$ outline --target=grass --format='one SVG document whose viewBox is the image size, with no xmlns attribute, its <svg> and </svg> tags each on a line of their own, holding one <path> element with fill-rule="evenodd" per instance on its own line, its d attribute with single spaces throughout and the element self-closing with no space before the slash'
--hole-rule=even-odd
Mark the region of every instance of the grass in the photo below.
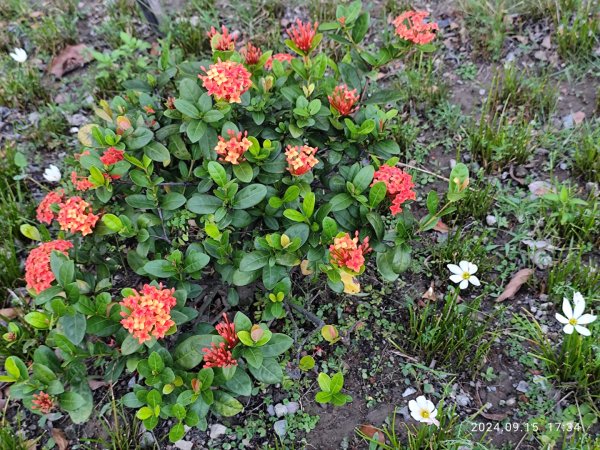
<svg viewBox="0 0 600 450">
<path fill-rule="evenodd" d="M 477 52 L 483 56 L 497 61 L 502 55 L 503 44 L 508 31 L 507 18 L 509 12 L 506 0 L 491 0 L 487 1 L 473 0 L 460 0 L 460 4 L 467 16 L 467 24 Z"/>
<path fill-rule="evenodd" d="M 572 161 L 574 172 L 585 180 L 596 183 L 600 183 L 600 149 L 598 145 L 600 141 L 600 126 L 596 125 L 585 124 L 580 130 L 578 138 L 574 142 L 572 154 Z"/>
<path fill-rule="evenodd" d="M 547 280 L 547 290 L 552 299 L 559 305 L 563 297 L 572 297 L 574 286 L 585 298 L 596 299 L 600 298 L 600 267 L 596 258 L 588 253 L 592 249 L 583 247 L 566 250 L 563 254 L 558 255 L 554 263 L 550 268 Z"/>
</svg>

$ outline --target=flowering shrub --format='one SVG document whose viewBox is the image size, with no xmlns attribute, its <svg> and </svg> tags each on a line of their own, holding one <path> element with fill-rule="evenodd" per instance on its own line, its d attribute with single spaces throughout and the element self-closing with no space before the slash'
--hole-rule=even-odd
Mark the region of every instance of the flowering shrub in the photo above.
<svg viewBox="0 0 600 450">
<path fill-rule="evenodd" d="M 215 327 L 197 320 L 202 284 L 220 282 L 227 286 L 227 306 L 236 307 L 240 298 L 236 287 L 255 285 L 262 301 L 257 316 L 265 321 L 284 317 L 283 303 L 293 294 L 293 273 L 309 274 L 312 282 L 325 281 L 336 292 L 359 293 L 358 279 L 371 261 L 381 277 L 392 282 L 410 265 L 410 241 L 436 225 L 464 195 L 468 185 L 467 167 L 459 163 L 452 171 L 445 203 L 435 192 L 418 192 L 410 174 L 397 166 L 402 153 L 390 130 L 399 111 L 388 107 L 395 94 L 369 82 L 384 65 L 411 52 L 431 52 L 434 26 L 414 17 L 393 22 L 399 35 L 376 51 L 359 46 L 369 27 L 369 14 L 357 3 L 338 8 L 338 21 L 324 24 L 295 22 L 285 43 L 292 53 L 278 53 L 249 44 L 240 47 L 224 26 L 210 31 L 212 60 L 182 62 L 165 41 L 156 69 L 141 80 L 126 82 L 126 93 L 96 107 L 97 122 L 80 128 L 81 151 L 76 155 L 71 180 L 45 198 L 38 208 L 38 220 L 49 227 L 27 233 L 34 239 L 56 234 L 60 240 L 47 242 L 33 250 L 27 264 L 26 279 L 38 309 L 26 316 L 32 327 L 49 332 L 45 344 L 35 352 L 32 375 L 22 361 L 13 358 L 7 370 L 13 396 L 22 399 L 40 414 L 53 409 L 67 411 L 74 422 L 86 421 L 94 408 L 87 380 L 87 365 L 101 366 L 108 380 L 116 380 L 124 370 L 139 373 L 138 384 L 123 399 L 149 430 L 165 419 L 172 420 L 171 441 L 181 439 L 185 425 L 205 428 L 208 412 L 230 417 L 244 409 L 235 396 L 250 396 L 255 382 L 269 384 L 282 382 L 283 372 L 277 357 L 293 345 L 291 338 L 252 321 L 240 311 Z M 323 38 L 336 42 L 344 57 L 338 61 L 317 50 Z M 424 198 L 426 211 L 412 216 L 410 203 Z"/>
</svg>

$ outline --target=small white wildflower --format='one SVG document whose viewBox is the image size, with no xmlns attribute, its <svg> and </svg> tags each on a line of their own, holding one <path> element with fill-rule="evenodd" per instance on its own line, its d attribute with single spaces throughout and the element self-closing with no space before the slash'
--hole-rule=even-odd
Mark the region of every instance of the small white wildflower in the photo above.
<svg viewBox="0 0 600 450">
<path fill-rule="evenodd" d="M 459 289 L 466 289 L 470 283 L 476 286 L 480 286 L 480 282 L 478 278 L 474 275 L 478 269 L 477 265 L 467 261 L 460 261 L 459 265 L 453 264 L 448 264 L 447 266 L 451 273 L 450 280 L 455 283 L 459 284 Z"/>
<path fill-rule="evenodd" d="M 591 314 L 583 314 L 585 307 L 585 300 L 580 292 L 576 292 L 573 297 L 573 308 L 567 298 L 563 298 L 563 305 L 562 307 L 564 316 L 558 313 L 555 316 L 560 323 L 564 324 L 563 331 L 567 334 L 572 334 L 574 330 L 584 336 L 590 336 L 591 334 L 590 330 L 582 325 L 586 325 L 595 321 L 597 317 Z"/>
<path fill-rule="evenodd" d="M 55 183 L 60 181 L 61 179 L 61 173 L 58 167 L 57 166 L 53 164 L 48 167 L 45 170 L 43 174 L 44 179 L 49 182 Z"/>
<path fill-rule="evenodd" d="M 19 63 L 23 63 L 27 60 L 28 56 L 25 50 L 21 48 L 15 48 L 9 55 L 12 59 Z"/>
<path fill-rule="evenodd" d="M 420 422 L 428 424 L 433 424 L 439 427 L 439 421 L 435 418 L 437 415 L 437 410 L 434 404 L 423 396 L 419 396 L 415 400 L 411 400 L 408 405 L 411 413 L 412 418 Z"/>
</svg>

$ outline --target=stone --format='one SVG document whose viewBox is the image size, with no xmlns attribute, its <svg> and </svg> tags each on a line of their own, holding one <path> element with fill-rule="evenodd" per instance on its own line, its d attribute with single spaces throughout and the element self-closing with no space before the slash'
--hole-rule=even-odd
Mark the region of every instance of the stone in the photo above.
<svg viewBox="0 0 600 450">
<path fill-rule="evenodd" d="M 174 443 L 174 447 L 181 450 L 192 450 L 193 446 L 194 446 L 193 442 L 185 440 L 182 439 Z"/>
<path fill-rule="evenodd" d="M 512 397 L 506 400 L 506 406 L 514 406 L 516 403 L 516 398 Z"/>
<path fill-rule="evenodd" d="M 516 388 L 516 390 L 523 393 L 527 393 L 529 390 L 529 386 L 527 382 L 523 380 L 520 380 Z"/>
<path fill-rule="evenodd" d="M 274 423 L 274 430 L 277 435 L 281 437 L 285 436 L 285 435 L 287 431 L 287 423 L 286 419 L 281 419 L 283 420 L 279 420 Z"/>
<path fill-rule="evenodd" d="M 409 387 L 403 392 L 402 397 L 405 398 L 412 395 L 417 392 L 417 390 L 411 387 Z"/>
<path fill-rule="evenodd" d="M 270 404 L 270 405 L 267 406 L 267 411 L 270 416 L 274 416 L 275 414 L 274 406 Z"/>
<path fill-rule="evenodd" d="M 153 434 L 151 432 L 147 431 L 141 435 L 140 442 L 140 447 L 143 448 L 154 448 L 155 446 L 156 441 Z"/>
<path fill-rule="evenodd" d="M 286 405 L 285 405 L 287 410 L 287 414 L 292 414 L 296 413 L 299 409 L 299 403 L 297 402 L 290 402 Z"/>
<path fill-rule="evenodd" d="M 456 401 L 459 406 L 468 406 L 471 402 L 471 400 L 467 395 L 463 394 L 460 394 L 456 396 Z"/>
<path fill-rule="evenodd" d="M 486 222 L 488 226 L 492 226 L 496 224 L 497 222 L 497 218 L 493 215 L 487 215 L 486 218 Z"/>
<path fill-rule="evenodd" d="M 286 406 L 280 403 L 276 404 L 274 409 L 276 417 L 282 417 L 286 415 L 287 414 L 287 410 Z"/>
<path fill-rule="evenodd" d="M 228 428 L 221 424 L 213 424 L 208 428 L 210 428 L 209 435 L 211 439 L 217 439 L 226 433 L 227 429 Z"/>
</svg>

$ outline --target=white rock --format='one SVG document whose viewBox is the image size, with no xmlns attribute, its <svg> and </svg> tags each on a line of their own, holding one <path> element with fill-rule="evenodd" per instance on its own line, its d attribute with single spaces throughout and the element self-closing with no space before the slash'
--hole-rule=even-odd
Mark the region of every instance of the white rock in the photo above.
<svg viewBox="0 0 600 450">
<path fill-rule="evenodd" d="M 183 439 L 174 443 L 174 446 L 179 449 L 182 450 L 192 450 L 194 444 L 192 443 L 194 442 L 183 440 Z"/>
<path fill-rule="evenodd" d="M 529 389 L 529 386 L 527 382 L 523 380 L 520 380 L 516 388 L 516 390 L 523 393 L 527 393 Z"/>
<path fill-rule="evenodd" d="M 457 403 L 461 406 L 467 406 L 471 403 L 471 399 L 466 395 L 462 394 L 458 394 L 456 398 Z"/>
<path fill-rule="evenodd" d="M 227 429 L 228 428 L 221 424 L 213 424 L 210 426 L 210 430 L 209 435 L 211 439 L 218 439 L 218 438 L 226 433 Z"/>
<path fill-rule="evenodd" d="M 287 410 L 286 406 L 280 403 L 277 403 L 274 408 L 275 414 L 277 417 L 281 417 L 287 414 Z"/>
<path fill-rule="evenodd" d="M 497 218 L 493 215 L 487 215 L 486 218 L 486 222 L 488 226 L 492 226 L 496 224 L 497 222 Z"/>
<path fill-rule="evenodd" d="M 417 390 L 411 387 L 409 387 L 403 392 L 402 397 L 405 398 L 412 395 L 417 392 Z"/>
<path fill-rule="evenodd" d="M 290 402 L 286 405 L 287 412 L 288 414 L 292 414 L 296 413 L 299 409 L 299 403 L 297 402 Z"/>
<path fill-rule="evenodd" d="M 279 420 L 274 423 L 274 430 L 278 436 L 282 437 L 285 436 L 287 429 L 287 421 L 284 419 L 280 420 Z"/>
</svg>

